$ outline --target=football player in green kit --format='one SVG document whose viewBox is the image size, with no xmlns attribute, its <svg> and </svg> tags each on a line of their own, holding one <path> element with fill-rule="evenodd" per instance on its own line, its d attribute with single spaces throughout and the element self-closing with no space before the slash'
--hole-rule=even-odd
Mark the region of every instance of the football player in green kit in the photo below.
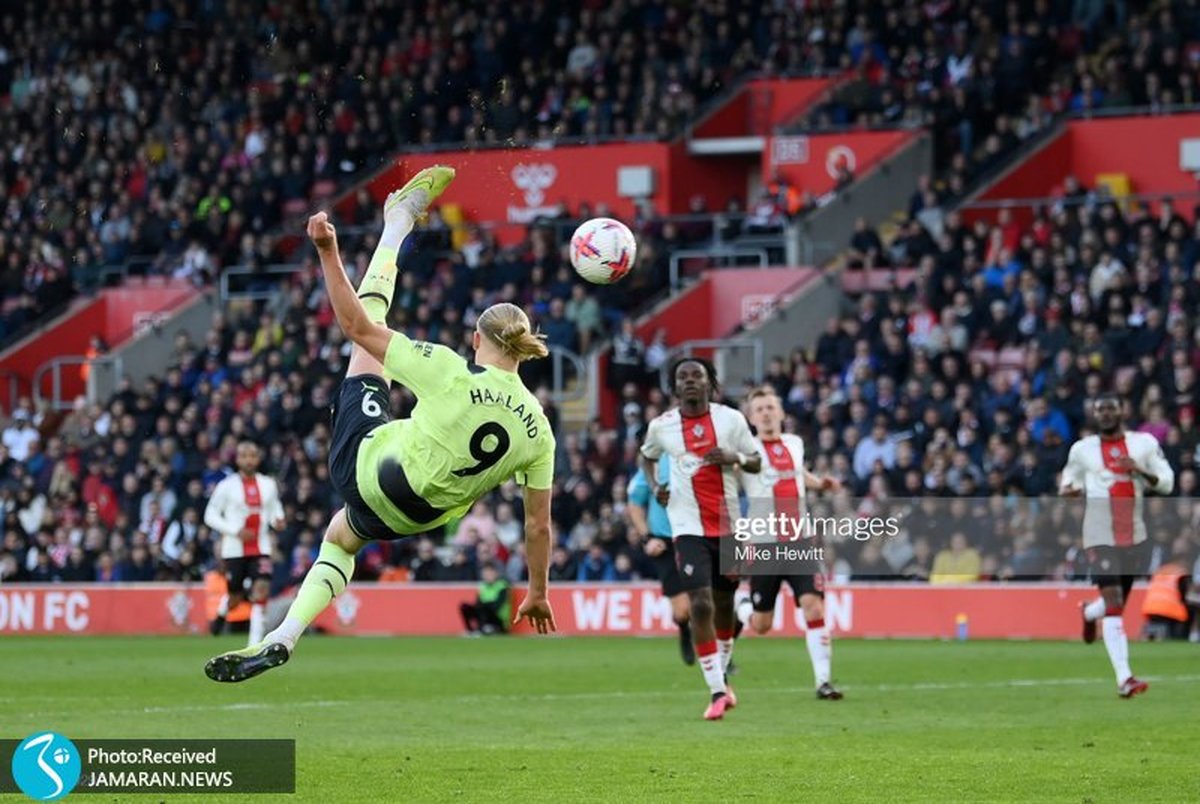
<svg viewBox="0 0 1200 804">
<path fill-rule="evenodd" d="M 256 645 L 210 659 L 204 670 L 213 681 L 240 682 L 287 662 L 306 627 L 344 590 L 353 574 L 355 554 L 369 541 L 419 534 L 465 514 L 476 500 L 512 476 L 524 487 L 525 533 L 530 586 L 515 620 L 527 618 L 540 634 L 556 629 L 547 597 L 555 439 L 540 405 L 516 374 L 520 362 L 546 356 L 548 349 L 522 309 L 509 303 L 495 304 L 480 314 L 473 338 L 475 358 L 469 362 L 445 346 L 413 341 L 383 324 L 394 293 L 399 248 L 418 218 L 454 178 L 454 169 L 437 165 L 422 171 L 386 199 L 384 231 L 357 294 L 347 278 L 338 250 L 335 229 L 323 211 L 309 218 L 308 233 L 317 250 L 336 319 L 354 345 L 345 379 L 334 400 L 330 477 L 346 503 L 329 524 L 317 561 L 309 571 L 283 623 Z M 393 420 L 388 411 L 390 379 L 406 385 L 419 400 L 410 419 Z"/>
</svg>

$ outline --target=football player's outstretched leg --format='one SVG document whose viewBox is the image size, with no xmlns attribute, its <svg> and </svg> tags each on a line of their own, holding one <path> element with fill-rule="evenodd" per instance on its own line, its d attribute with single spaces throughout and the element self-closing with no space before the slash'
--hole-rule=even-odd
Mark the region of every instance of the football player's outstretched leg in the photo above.
<svg viewBox="0 0 1200 804">
<path fill-rule="evenodd" d="M 336 233 L 325 212 L 310 217 L 308 232 L 320 256 L 325 282 L 338 322 L 354 345 L 345 379 L 334 398 L 329 478 L 346 504 L 331 520 L 320 550 L 282 624 L 255 646 L 213 658 L 205 667 L 208 677 L 221 682 L 240 682 L 287 662 L 305 630 L 345 589 L 353 577 L 356 554 L 368 541 L 397 539 L 428 531 L 465 514 L 474 502 L 514 474 L 524 487 L 526 551 L 530 579 L 528 593 L 518 610 L 516 621 L 527 618 L 540 634 L 555 628 L 546 590 L 550 547 L 550 504 L 555 448 L 553 433 L 538 401 L 524 386 L 516 371 L 523 360 L 544 357 L 548 349 L 519 306 L 495 304 L 480 315 L 473 338 L 474 360 L 469 362 L 445 346 L 415 342 L 383 325 L 395 288 L 397 251 L 416 219 L 453 179 L 454 170 L 438 166 L 422 171 L 386 201 L 384 233 L 357 294 L 346 276 L 337 247 Z M 392 420 L 389 409 L 388 380 L 402 382 L 421 401 L 408 421 Z"/>
</svg>

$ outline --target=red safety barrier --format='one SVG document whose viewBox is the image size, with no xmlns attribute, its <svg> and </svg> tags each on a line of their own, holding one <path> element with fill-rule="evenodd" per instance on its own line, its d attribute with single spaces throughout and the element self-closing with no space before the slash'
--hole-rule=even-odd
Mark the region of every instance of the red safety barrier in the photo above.
<svg viewBox="0 0 1200 804">
<path fill-rule="evenodd" d="M 851 583 L 826 590 L 826 622 L 842 637 L 953 638 L 963 616 L 969 638 L 1072 639 L 1079 635 L 1079 602 L 1095 597 L 1095 589 L 1084 584 L 979 584 L 944 586 Z M 207 632 L 204 587 L 200 584 L 95 584 L 91 585 L 11 585 L 0 587 L 0 634 L 182 634 Z M 475 599 L 475 584 L 365 584 L 353 584 L 316 623 L 330 633 L 368 635 L 451 635 L 463 633 L 458 604 Z M 551 600 L 561 635 L 649 636 L 674 634 L 670 606 L 655 583 L 625 584 L 564 584 L 551 587 Z M 803 633 L 803 620 L 789 597 L 781 594 L 776 607 L 776 636 L 795 636 Z M 1143 589 L 1135 589 L 1125 615 L 1127 631 L 1138 633 Z"/>
</svg>

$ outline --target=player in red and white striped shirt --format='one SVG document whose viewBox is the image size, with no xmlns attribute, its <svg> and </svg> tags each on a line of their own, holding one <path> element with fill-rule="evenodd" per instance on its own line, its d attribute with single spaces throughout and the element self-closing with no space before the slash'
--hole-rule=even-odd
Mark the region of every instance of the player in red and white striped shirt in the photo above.
<svg viewBox="0 0 1200 804">
<path fill-rule="evenodd" d="M 269 593 L 272 559 L 271 528 L 281 529 L 284 525 L 284 512 L 277 485 L 273 479 L 257 472 L 261 459 L 260 447 L 249 441 L 243 441 L 238 445 L 236 457 L 238 472 L 224 478 L 214 489 L 204 513 L 205 524 L 220 536 L 220 551 L 227 583 L 227 593 L 221 600 L 217 617 L 211 625 L 213 634 L 219 634 L 223 630 L 227 612 L 248 597 L 251 603 L 249 645 L 257 644 L 265 636 L 265 606 Z"/>
<path fill-rule="evenodd" d="M 807 489 L 837 491 L 841 484 L 833 477 L 818 477 L 804 467 L 804 443 L 797 435 L 782 432 L 784 414 L 780 399 L 770 387 L 753 390 L 746 399 L 750 423 L 757 429 L 757 449 L 763 460 L 763 470 L 756 475 L 746 474 L 742 479 L 749 502 L 749 518 L 785 515 L 792 522 L 801 523 Z M 823 569 L 819 564 L 791 574 L 751 574 L 751 598 L 740 603 L 738 614 L 756 633 L 765 634 L 771 630 L 777 596 L 785 579 L 792 592 L 796 605 L 802 609 L 806 623 L 806 643 L 814 674 L 817 698 L 825 700 L 840 700 L 844 695 L 831 684 L 831 636 L 824 620 L 824 582 Z M 776 538 L 789 539 L 789 535 L 781 534 Z"/>
<path fill-rule="evenodd" d="M 1100 395 L 1092 407 L 1099 434 L 1085 437 L 1073 444 L 1061 477 L 1060 491 L 1063 496 L 1086 496 L 1083 541 L 1101 597 L 1083 606 L 1084 640 L 1089 643 L 1095 641 L 1096 621 L 1101 619 L 1104 642 L 1116 675 L 1120 696 L 1126 698 L 1145 692 L 1149 684 L 1134 677 L 1129 665 L 1127 639 L 1123 628 L 1122 611 L 1135 578 L 1148 574 L 1151 547 L 1143 517 L 1143 497 L 1146 491 L 1168 495 L 1174 487 L 1174 473 L 1156 439 L 1150 434 L 1124 431 L 1121 400 L 1115 394 Z"/>
<path fill-rule="evenodd" d="M 736 622 L 733 605 L 738 580 L 720 574 L 719 539 L 733 536 L 732 520 L 740 513 L 735 466 L 753 474 L 761 469 L 761 460 L 745 417 L 735 409 L 711 401 L 718 392 L 715 370 L 708 361 L 687 357 L 673 364 L 671 374 L 679 407 L 664 413 L 650 422 L 641 452 L 644 472 L 652 492 L 668 510 L 682 589 L 689 595 L 693 639 L 698 660 L 713 698 L 703 717 L 712 721 L 723 717 L 725 710 L 737 704 L 725 676 L 732 653 Z M 670 460 L 669 485 L 658 484 L 657 460 Z"/>
</svg>

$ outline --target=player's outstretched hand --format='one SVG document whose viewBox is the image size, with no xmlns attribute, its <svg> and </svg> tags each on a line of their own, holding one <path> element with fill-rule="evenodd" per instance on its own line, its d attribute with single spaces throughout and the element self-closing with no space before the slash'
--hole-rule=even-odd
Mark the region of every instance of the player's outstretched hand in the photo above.
<svg viewBox="0 0 1200 804">
<path fill-rule="evenodd" d="M 528 619 L 530 625 L 534 627 L 539 634 L 546 634 L 557 630 L 553 613 L 547 598 L 543 595 L 528 594 L 522 602 L 513 621 L 513 625 L 519 624 L 522 619 Z"/>
<path fill-rule="evenodd" d="M 835 494 L 841 491 L 842 485 L 838 479 L 832 476 L 827 476 L 823 478 L 822 485 L 822 490 Z"/>
<path fill-rule="evenodd" d="M 328 214 L 324 212 L 318 212 L 309 218 L 306 232 L 318 250 L 322 252 L 336 251 L 337 246 L 336 231 L 329 219 Z"/>
</svg>

